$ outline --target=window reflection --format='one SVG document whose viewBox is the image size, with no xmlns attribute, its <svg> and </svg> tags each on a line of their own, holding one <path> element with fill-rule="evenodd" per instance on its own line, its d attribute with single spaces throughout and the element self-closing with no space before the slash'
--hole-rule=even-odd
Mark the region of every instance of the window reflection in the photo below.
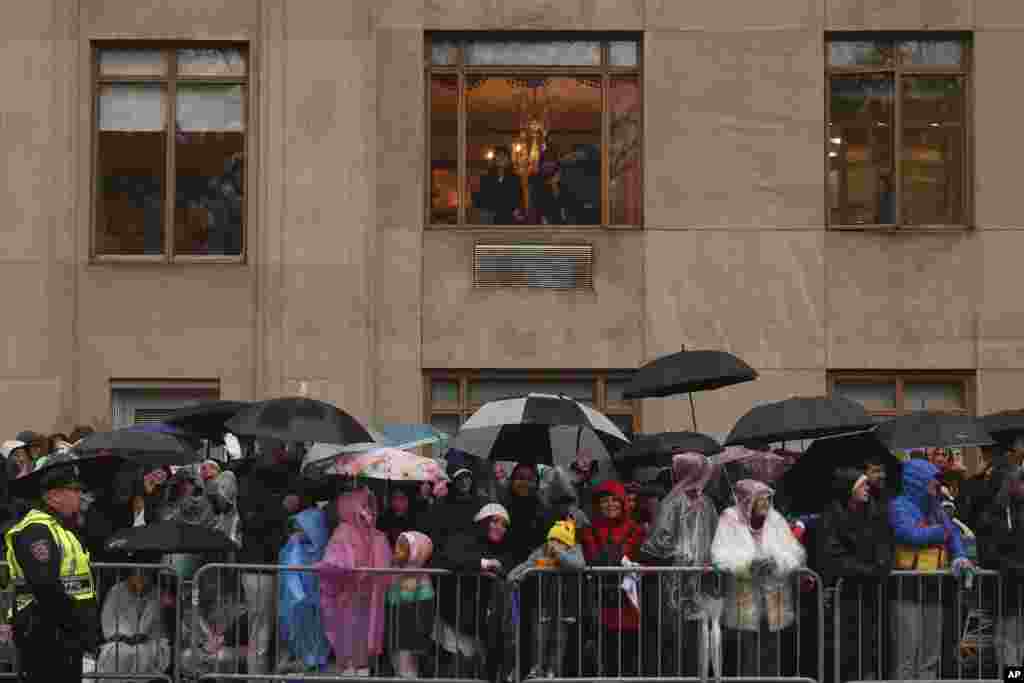
<svg viewBox="0 0 1024 683">
<path fill-rule="evenodd" d="M 600 43 L 596 41 L 545 41 L 541 42 L 497 41 L 474 41 L 468 43 L 465 48 L 466 64 L 476 66 L 512 65 L 561 66 L 600 66 Z"/>
<path fill-rule="evenodd" d="M 609 164 L 610 168 L 609 199 L 610 223 L 618 225 L 640 224 L 642 220 L 641 115 L 640 88 L 638 78 L 612 78 L 609 105 L 611 111 Z"/>
<path fill-rule="evenodd" d="M 435 224 L 455 224 L 458 220 L 458 163 L 457 159 L 458 145 L 458 82 L 456 77 L 435 77 L 431 83 L 430 162 L 431 174 L 431 222 Z"/>
<path fill-rule="evenodd" d="M 176 162 L 175 252 L 184 255 L 239 255 L 242 249 L 244 184 L 243 179 L 244 157 L 243 87 L 237 84 L 178 84 L 175 158 Z"/>
<path fill-rule="evenodd" d="M 903 97 L 902 164 L 903 220 L 908 224 L 931 225 L 964 223 L 963 200 L 964 135 L 963 128 L 963 89 L 961 78 L 927 77 L 904 78 L 902 90 Z"/>
<path fill-rule="evenodd" d="M 154 84 L 115 84 L 102 86 L 98 96 L 98 184 L 96 202 L 96 248 L 96 254 L 157 255 L 164 253 L 163 197 L 165 178 L 165 129 L 166 94 L 162 86 Z"/>
<path fill-rule="evenodd" d="M 894 84 L 892 78 L 883 74 L 852 77 L 832 77 L 830 84 L 830 106 L 831 118 L 826 131 L 826 147 L 829 165 L 830 221 L 836 224 L 891 224 L 896 222 L 893 171 L 893 150 Z"/>
</svg>

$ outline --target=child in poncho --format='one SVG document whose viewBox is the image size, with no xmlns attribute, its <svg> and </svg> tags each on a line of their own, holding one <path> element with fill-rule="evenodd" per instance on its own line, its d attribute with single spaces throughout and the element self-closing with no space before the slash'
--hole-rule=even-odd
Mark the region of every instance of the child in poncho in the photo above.
<svg viewBox="0 0 1024 683">
<path fill-rule="evenodd" d="M 428 574 L 403 573 L 396 577 L 385 597 L 390 624 L 388 631 L 388 648 L 396 675 L 402 678 L 419 678 L 418 657 L 428 651 L 434 626 L 434 590 Z M 419 532 L 408 531 L 400 533 L 394 547 L 393 563 L 396 568 L 412 569 L 424 567 L 430 561 L 433 551 L 433 543 L 429 537 Z"/>
<path fill-rule="evenodd" d="M 282 640 L 294 665 L 286 667 L 291 671 L 320 672 L 327 663 L 330 653 L 330 645 L 326 638 L 321 621 L 320 594 L 320 580 L 315 572 L 283 571 L 279 585 L 280 601 L 280 631 Z M 325 513 L 317 508 L 311 508 L 294 515 L 291 522 L 292 532 L 279 557 L 280 565 L 311 566 L 322 559 L 327 546 L 329 536 Z"/>
</svg>

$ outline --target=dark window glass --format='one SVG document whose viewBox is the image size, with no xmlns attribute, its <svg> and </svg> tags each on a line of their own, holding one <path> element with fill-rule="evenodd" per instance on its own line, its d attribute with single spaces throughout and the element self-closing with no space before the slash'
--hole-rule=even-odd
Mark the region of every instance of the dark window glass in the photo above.
<svg viewBox="0 0 1024 683">
<path fill-rule="evenodd" d="M 96 254 L 157 255 L 164 253 L 164 230 L 163 199 L 166 169 L 166 90 L 159 84 L 118 83 L 101 86 L 97 99 L 98 126 L 96 217 Z"/>
</svg>

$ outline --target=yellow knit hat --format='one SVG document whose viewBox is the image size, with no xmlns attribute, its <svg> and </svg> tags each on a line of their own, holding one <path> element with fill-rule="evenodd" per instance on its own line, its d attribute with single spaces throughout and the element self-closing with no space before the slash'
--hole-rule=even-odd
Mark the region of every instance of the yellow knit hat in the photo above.
<svg viewBox="0 0 1024 683">
<path fill-rule="evenodd" d="M 547 536 L 548 540 L 556 540 L 561 542 L 570 547 L 576 546 L 576 529 L 575 522 L 571 520 L 557 522 L 549 531 Z"/>
</svg>

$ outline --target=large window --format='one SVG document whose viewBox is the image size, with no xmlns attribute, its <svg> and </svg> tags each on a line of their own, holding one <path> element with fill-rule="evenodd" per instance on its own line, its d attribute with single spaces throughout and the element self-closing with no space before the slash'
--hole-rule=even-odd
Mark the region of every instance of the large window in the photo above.
<svg viewBox="0 0 1024 683">
<path fill-rule="evenodd" d="M 970 183 L 968 157 L 970 41 L 961 35 L 895 36 L 833 34 L 826 43 L 826 62 L 828 86 L 826 135 L 828 214 L 831 227 L 899 226 L 953 227 L 969 225 Z"/>
<path fill-rule="evenodd" d="M 624 399 L 623 392 L 633 373 L 629 371 L 585 372 L 550 371 L 544 372 L 461 370 L 438 370 L 427 372 L 425 376 L 426 419 L 436 428 L 453 436 L 465 421 L 486 402 L 533 393 L 563 394 L 605 414 L 631 439 L 640 428 L 638 402 Z"/>
<path fill-rule="evenodd" d="M 428 226 L 532 225 L 635 226 L 642 225 L 641 105 L 640 42 L 633 38 L 551 34 L 542 39 L 514 34 L 483 38 L 476 34 L 430 34 L 427 39 L 429 197 L 426 210 Z"/>
<path fill-rule="evenodd" d="M 95 49 L 95 168 L 93 257 L 129 257 L 164 261 L 208 257 L 241 259 L 244 250 L 246 137 L 248 128 L 248 60 L 243 46 L 205 46 L 192 44 L 179 47 L 132 47 L 97 45 Z"/>
</svg>

